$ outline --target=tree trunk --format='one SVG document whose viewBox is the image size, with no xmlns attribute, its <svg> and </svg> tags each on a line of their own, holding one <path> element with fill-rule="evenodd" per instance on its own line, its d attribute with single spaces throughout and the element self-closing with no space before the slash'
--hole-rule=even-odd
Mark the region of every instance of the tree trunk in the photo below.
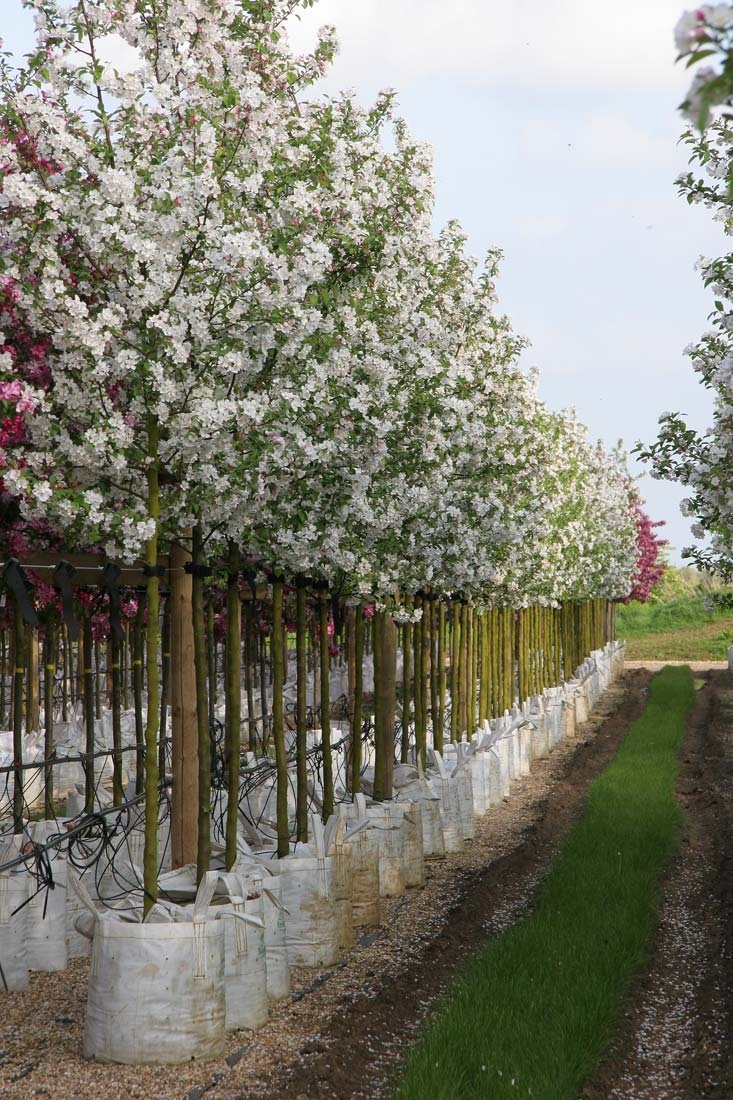
<svg viewBox="0 0 733 1100">
<path fill-rule="evenodd" d="M 323 818 L 324 822 L 334 813 L 333 768 L 331 750 L 330 725 L 330 661 L 328 627 L 328 615 L 330 602 L 328 593 L 322 591 L 319 595 L 320 672 L 321 718 L 321 727 L 323 758 Z"/>
<path fill-rule="evenodd" d="M 45 635 L 44 650 L 44 759 L 50 762 L 54 754 L 54 702 L 53 698 L 56 668 L 56 636 L 57 626 L 53 611 L 49 608 Z M 45 770 L 44 797 L 44 811 L 47 819 L 52 819 L 54 814 L 53 799 L 54 790 L 53 769 L 52 763 L 47 763 Z"/>
<path fill-rule="evenodd" d="M 111 702 L 113 745 L 113 804 L 120 805 L 124 799 L 124 792 L 122 780 L 122 746 L 121 723 L 121 678 L 120 655 L 121 643 L 116 633 L 112 629 L 109 641 L 109 669 L 111 676 Z"/>
<path fill-rule="evenodd" d="M 307 744 L 307 595 L 304 582 L 298 579 L 296 590 L 296 765 L 297 771 L 296 812 L 297 840 L 305 842 L 308 838 Z"/>
<path fill-rule="evenodd" d="M 283 698 L 284 676 L 282 647 L 279 643 L 282 631 L 283 615 L 283 585 L 281 579 L 275 579 L 273 583 L 272 626 L 273 648 L 272 652 L 273 676 L 272 729 L 275 752 L 277 780 L 276 801 L 277 833 L 277 852 L 279 858 L 283 858 L 289 854 L 288 785 L 288 776 L 283 717 Z"/>
<path fill-rule="evenodd" d="M 83 709 L 85 725 L 85 803 L 84 810 L 86 814 L 94 813 L 95 793 L 95 766 L 94 762 L 95 740 L 95 715 L 93 670 L 92 665 L 93 651 L 92 627 L 90 613 L 88 610 L 83 617 L 83 652 L 84 656 L 83 669 Z"/>
<path fill-rule="evenodd" d="M 412 645 L 412 626 L 410 622 L 406 622 L 403 627 L 403 674 L 401 740 L 401 746 L 400 759 L 402 763 L 407 763 L 409 755 L 409 734 L 411 705 Z"/>
<path fill-rule="evenodd" d="M 160 776 L 164 778 L 167 768 L 167 748 L 166 744 L 168 708 L 170 699 L 171 630 L 171 595 L 169 590 L 164 603 L 161 648 L 162 646 L 161 661 L 160 716 L 159 746 L 158 763 Z"/>
<path fill-rule="evenodd" d="M 149 424 L 147 484 L 148 496 L 148 515 L 154 525 L 153 532 L 146 544 L 147 607 L 148 613 L 146 645 L 147 717 L 145 733 L 145 838 L 143 864 L 144 876 L 144 914 L 148 913 L 157 900 L 158 849 L 157 842 L 158 820 L 158 785 L 159 781 L 157 751 L 159 708 L 159 673 L 158 669 L 159 627 L 158 529 L 159 513 L 158 458 L 158 423 L 151 419 Z"/>
<path fill-rule="evenodd" d="M 197 715 L 196 667 L 194 658 L 193 577 L 185 568 L 191 561 L 191 529 L 186 529 L 179 540 L 170 546 L 170 585 L 167 603 L 170 610 L 170 661 L 169 684 L 171 711 L 171 759 L 173 780 L 171 814 L 171 855 L 174 868 L 198 861 L 198 804 L 199 754 Z"/>
<path fill-rule="evenodd" d="M 364 627 L 363 604 L 358 604 L 355 610 L 354 625 L 354 658 L 355 662 L 354 683 L 354 700 L 351 731 L 351 787 L 352 799 L 361 789 L 362 743 L 363 685 L 364 633 Z"/>
<path fill-rule="evenodd" d="M 13 642 L 14 671 L 13 684 L 13 753 L 14 775 L 13 810 L 13 830 L 15 834 L 23 834 L 24 800 L 23 737 L 24 700 L 23 696 L 25 677 L 25 624 L 20 607 L 16 600 L 15 608 Z"/>
<path fill-rule="evenodd" d="M 205 630 L 204 585 L 205 565 L 203 555 L 203 534 L 201 528 L 197 523 L 192 532 L 192 580 L 191 593 L 192 635 L 195 682 L 198 774 L 197 846 L 196 850 L 197 880 L 200 884 L 205 873 L 209 870 L 211 850 L 211 742 L 207 688 L 207 656 Z"/>
<path fill-rule="evenodd" d="M 375 764 L 374 798 L 378 801 L 392 800 L 393 794 L 394 729 L 395 721 L 396 661 L 396 629 L 393 619 L 387 612 L 375 612 L 374 620 Z"/>
<path fill-rule="evenodd" d="M 240 766 L 241 693 L 241 605 L 239 587 L 239 573 L 240 561 L 238 548 L 230 542 L 229 553 L 227 591 L 227 665 L 225 702 L 226 706 L 226 750 L 228 799 L 226 829 L 226 866 L 230 871 L 237 860 L 237 837 Z M 275 653 L 277 655 L 279 633 L 274 630 L 273 637 Z"/>
</svg>

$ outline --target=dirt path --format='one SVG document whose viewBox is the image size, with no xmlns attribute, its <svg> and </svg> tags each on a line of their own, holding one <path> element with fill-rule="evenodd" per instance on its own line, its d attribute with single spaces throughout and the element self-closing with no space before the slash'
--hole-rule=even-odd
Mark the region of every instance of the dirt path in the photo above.
<svg viewBox="0 0 733 1100">
<path fill-rule="evenodd" d="M 733 1030 L 733 717 L 733 681 L 729 672 L 716 670 L 695 673 L 706 685 L 699 691 L 682 752 L 677 795 L 685 814 L 681 847 L 662 886 L 659 929 L 650 948 L 648 965 L 631 993 L 621 1026 L 604 1062 L 582 1094 L 584 1100 L 693 1100 L 733 1098 L 733 1057 L 730 1040 Z"/>
</svg>

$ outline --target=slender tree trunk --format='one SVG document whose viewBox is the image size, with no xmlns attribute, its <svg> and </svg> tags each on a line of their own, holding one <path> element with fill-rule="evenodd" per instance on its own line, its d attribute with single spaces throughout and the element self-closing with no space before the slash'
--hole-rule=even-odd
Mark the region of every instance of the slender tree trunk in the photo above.
<svg viewBox="0 0 733 1100">
<path fill-rule="evenodd" d="M 312 707 L 314 719 L 318 716 L 320 709 L 320 676 L 319 647 L 316 643 L 316 624 L 314 615 L 314 620 L 311 625 L 310 635 L 310 648 L 312 664 L 313 687 L 312 692 Z"/>
<path fill-rule="evenodd" d="M 432 743 L 434 748 L 436 741 L 436 724 L 438 719 L 439 703 L 438 699 L 439 693 L 439 675 L 438 662 L 436 650 L 437 636 L 436 618 L 437 610 L 435 598 L 431 595 L 427 600 L 428 610 L 428 629 L 430 704 L 429 708 Z"/>
<path fill-rule="evenodd" d="M 247 703 L 248 750 L 253 753 L 257 753 L 257 731 L 255 713 L 253 680 L 252 676 L 255 656 L 254 607 L 254 591 L 251 598 L 245 602 L 245 642 L 244 647 L 245 651 L 244 670 L 245 688 Z"/>
<path fill-rule="evenodd" d="M 412 628 L 410 622 L 405 622 L 403 629 L 403 678 L 401 748 L 400 759 L 402 763 L 407 763 L 409 756 L 410 715 L 411 709 L 411 684 L 412 670 L 411 666 Z"/>
<path fill-rule="evenodd" d="M 129 709 L 129 677 L 130 655 L 130 623 L 126 621 L 124 625 L 124 638 L 121 644 L 121 677 L 122 699 L 122 706 L 125 711 Z M 64 639 L 66 643 L 66 632 L 64 632 Z M 66 655 L 66 647 L 64 652 Z"/>
<path fill-rule="evenodd" d="M 277 833 L 277 852 L 279 858 L 283 858 L 289 854 L 288 785 L 288 776 L 283 717 L 283 698 L 284 676 L 282 645 L 278 644 L 281 636 L 283 617 L 283 587 L 281 578 L 273 581 L 273 603 L 272 607 L 273 625 L 273 686 L 272 727 L 275 752 L 277 783 L 276 798 Z"/>
<path fill-rule="evenodd" d="M 445 602 L 440 598 L 438 605 L 438 639 L 437 652 L 439 676 L 438 681 L 438 711 L 437 730 L 434 729 L 433 736 L 434 747 L 442 754 L 443 750 L 446 697 L 446 676 L 445 643 L 446 627 Z"/>
<path fill-rule="evenodd" d="M 297 771 L 296 814 L 297 840 L 306 842 L 308 838 L 307 744 L 307 593 L 303 580 L 298 580 L 296 587 L 296 763 Z"/>
<path fill-rule="evenodd" d="M 425 702 L 425 693 L 423 685 L 423 633 L 419 623 L 416 623 L 413 632 L 414 679 L 415 683 L 415 749 L 416 757 L 425 765 L 425 715 L 423 707 Z M 422 597 L 418 596 L 415 602 L 415 610 L 421 610 L 425 614 Z"/>
<path fill-rule="evenodd" d="M 95 768 L 94 763 L 95 733 L 94 684 L 92 661 L 93 657 L 93 650 L 92 627 L 90 612 L 84 614 L 83 625 L 83 652 L 84 656 L 83 675 L 83 707 L 85 726 L 85 803 L 84 810 L 86 814 L 94 813 L 95 791 Z"/>
<path fill-rule="evenodd" d="M 470 605 L 467 609 L 467 623 L 468 627 L 467 648 L 468 652 L 467 669 L 467 681 L 468 685 L 467 696 L 467 737 L 469 741 L 472 739 L 476 724 L 476 666 L 477 644 L 477 633 L 475 627 L 475 611 Z"/>
<path fill-rule="evenodd" d="M 227 592 L 227 645 L 226 650 L 227 664 L 226 687 L 226 753 L 228 802 L 226 828 L 226 866 L 230 871 L 237 860 L 237 838 L 240 765 L 241 693 L 241 605 L 239 587 L 240 556 L 237 546 L 230 542 L 229 549 Z M 279 637 L 279 632 L 274 630 L 273 641 Z M 279 648 L 275 643 L 276 655 Z M 280 649 L 280 663 L 283 656 Z"/>
<path fill-rule="evenodd" d="M 259 644 L 259 675 L 262 730 L 262 747 L 264 751 L 269 741 L 268 719 L 269 715 L 268 698 L 268 681 L 266 663 L 266 639 L 264 633 L 260 631 Z"/>
<path fill-rule="evenodd" d="M 333 814 L 334 806 L 333 767 L 332 763 L 330 729 L 330 663 L 328 625 L 329 597 L 327 593 L 321 592 L 319 596 L 320 671 L 321 719 L 321 726 L 323 757 L 323 818 L 324 822 Z"/>
<path fill-rule="evenodd" d="M 459 741 L 460 711 L 460 638 L 461 634 L 460 625 L 461 608 L 459 603 L 453 599 L 451 610 L 451 723 L 450 736 L 451 742 Z"/>
<path fill-rule="evenodd" d="M 210 732 L 214 730 L 217 698 L 217 656 L 215 610 L 212 599 L 209 599 L 206 606 L 207 638 L 208 699 L 209 711 L 208 716 Z"/>
<path fill-rule="evenodd" d="M 13 750 L 14 778 L 13 807 L 13 830 L 15 834 L 23 834 L 24 801 L 23 738 L 24 701 L 23 696 L 26 669 L 25 640 L 25 624 L 19 604 L 15 603 L 13 643 L 14 673 L 13 682 Z"/>
<path fill-rule="evenodd" d="M 207 690 L 207 654 L 205 636 L 204 580 L 205 568 L 203 550 L 203 531 L 198 523 L 192 531 L 192 582 L 191 597 L 192 631 L 196 693 L 196 716 L 198 751 L 198 819 L 197 844 L 197 879 L 199 884 L 210 865 L 211 847 L 211 738 L 209 722 L 209 710 Z"/>
<path fill-rule="evenodd" d="M 95 716 L 97 720 L 101 720 L 102 716 L 102 696 L 101 687 L 102 681 L 101 652 L 99 640 L 95 639 L 93 643 L 94 671 L 94 694 Z"/>
<path fill-rule="evenodd" d="M 122 745 L 121 722 L 121 665 L 120 658 L 121 642 L 116 633 L 112 629 L 109 640 L 109 667 L 111 675 L 111 703 L 113 746 L 113 801 L 117 806 L 124 801 L 124 792 L 122 778 Z"/>
<path fill-rule="evenodd" d="M 87 657 L 85 650 L 85 643 L 83 629 L 77 641 L 76 668 L 76 674 L 73 689 L 73 700 L 75 704 L 81 699 L 83 705 L 84 693 L 84 668 L 86 667 Z"/>
<path fill-rule="evenodd" d="M 171 857 L 174 868 L 198 862 L 199 800 L 199 756 L 196 665 L 194 653 L 194 630 L 192 556 L 192 532 L 189 527 L 170 547 L 170 584 L 167 606 L 170 610 L 170 667 L 169 674 L 171 717 L 171 766 L 173 778 L 171 797 Z M 207 705 L 204 697 L 204 725 L 207 726 Z"/>
<path fill-rule="evenodd" d="M 396 667 L 396 629 L 393 619 L 388 613 L 375 611 L 373 624 L 375 689 L 375 765 L 374 798 L 379 801 L 391 800 L 393 796 L 393 779 Z"/>
<path fill-rule="evenodd" d="M 165 599 L 163 613 L 161 668 L 159 753 L 158 762 L 160 777 L 166 776 L 167 750 L 166 746 L 167 730 L 167 723 L 170 688 L 171 642 L 171 595 L 170 590 Z"/>
<path fill-rule="evenodd" d="M 142 625 L 145 608 L 145 598 L 140 596 L 133 628 L 133 698 L 135 718 L 136 744 L 136 794 L 142 794 L 144 790 L 144 759 L 145 755 L 144 726 L 142 710 L 142 685 L 143 639 Z"/>
<path fill-rule="evenodd" d="M 26 642 L 27 648 L 27 674 L 28 680 L 26 696 L 27 715 L 26 720 L 26 728 L 30 731 L 38 732 L 40 728 L 40 700 L 39 696 L 40 682 L 40 669 L 39 640 L 38 631 L 32 627 L 28 625 Z"/>
<path fill-rule="evenodd" d="M 53 697 L 56 668 L 56 648 L 57 626 L 52 609 L 48 611 L 43 655 L 44 665 L 44 757 L 46 761 L 44 789 L 44 811 L 47 819 L 52 819 L 54 811 L 53 803 L 54 789 L 53 767 L 51 763 L 54 753 L 54 701 Z"/>
<path fill-rule="evenodd" d="M 468 700 L 469 652 L 469 630 L 468 626 L 469 614 L 469 607 L 464 604 L 460 609 L 459 673 L 458 677 L 459 693 L 459 728 L 458 733 L 459 738 L 468 730 Z"/>
<path fill-rule="evenodd" d="M 7 702 L 6 695 L 6 680 L 8 673 L 8 661 L 7 663 L 8 652 L 7 631 L 0 629 L 0 725 L 7 729 L 5 719 Z M 12 726 L 12 721 L 7 724 Z"/>
<path fill-rule="evenodd" d="M 364 636 L 364 626 L 363 605 L 359 604 L 355 609 L 354 626 L 354 658 L 355 662 L 354 679 L 354 701 L 352 717 L 351 786 L 352 797 L 361 791 L 362 747 L 363 684 Z"/>
<path fill-rule="evenodd" d="M 481 725 L 490 718 L 490 659 L 488 615 L 485 609 L 479 616 L 479 623 L 481 642 L 481 658 L 479 692 L 479 721 Z"/>
<path fill-rule="evenodd" d="M 148 431 L 148 466 L 147 473 L 148 515 L 153 524 L 153 532 L 146 545 L 147 604 L 148 614 L 146 644 L 147 719 L 145 733 L 145 838 L 143 864 L 144 876 L 144 911 L 146 915 L 157 899 L 158 851 L 157 839 L 158 825 L 158 785 L 159 781 L 157 751 L 159 708 L 159 673 L 158 669 L 159 629 L 158 523 L 159 519 L 158 449 L 159 435 L 158 423 L 150 419 Z"/>
</svg>

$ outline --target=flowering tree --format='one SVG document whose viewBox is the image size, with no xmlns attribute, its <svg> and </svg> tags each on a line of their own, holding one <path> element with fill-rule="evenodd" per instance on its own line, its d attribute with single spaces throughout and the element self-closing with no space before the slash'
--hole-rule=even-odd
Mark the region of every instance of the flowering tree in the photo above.
<svg viewBox="0 0 733 1100">
<path fill-rule="evenodd" d="M 574 419 L 548 413 L 514 362 L 521 344 L 495 306 L 496 254 L 478 275 L 458 226 L 432 233 L 433 187 L 429 152 L 397 120 L 392 148 L 384 141 L 394 97 L 383 94 L 371 110 L 360 109 L 349 96 L 316 99 L 310 90 L 334 51 L 327 31 L 312 55 L 294 56 L 283 29 L 299 0 L 29 0 L 36 13 L 37 45 L 22 70 L 5 63 L 0 74 L 4 127 L 0 142 L 0 268 L 7 335 L 0 364 L 4 485 L 28 523 L 48 525 L 76 545 L 97 546 L 126 561 L 144 552 L 148 582 L 145 882 L 147 905 L 155 898 L 158 686 L 158 552 L 193 527 L 197 553 L 227 554 L 230 575 L 228 617 L 237 637 L 239 552 L 274 578 L 273 634 L 277 634 L 282 575 L 334 585 L 355 600 L 376 596 L 382 603 L 421 590 L 508 602 L 627 594 L 637 550 L 628 494 L 617 460 L 589 446 Z M 131 71 L 122 74 L 103 58 L 111 35 L 131 48 Z M 320 637 L 327 651 L 327 611 L 323 600 Z"/>
<path fill-rule="evenodd" d="M 655 529 L 664 525 L 663 521 L 653 522 L 643 508 L 641 499 L 634 499 L 633 504 L 633 511 L 637 529 L 637 549 L 638 557 L 634 573 L 633 584 L 628 599 L 646 603 L 653 590 L 665 574 L 667 567 L 663 557 L 664 547 L 668 545 L 667 541 L 656 536 Z"/>
<path fill-rule="evenodd" d="M 704 281 L 715 294 L 710 330 L 687 349 L 694 367 L 714 398 L 713 424 L 705 434 L 697 434 L 678 413 L 663 413 L 657 440 L 638 451 L 650 462 L 652 476 L 678 481 L 690 491 L 682 505 L 683 513 L 696 519 L 691 529 L 701 544 L 683 549 L 683 556 L 693 559 L 701 568 L 733 576 L 733 500 L 732 485 L 733 401 L 730 394 L 733 375 L 733 258 L 730 254 L 700 262 Z M 707 58 L 719 61 L 719 68 L 699 68 L 682 109 L 695 127 L 683 135 L 699 172 L 691 171 L 678 180 L 679 189 L 689 203 L 704 204 L 728 230 L 733 220 L 731 200 L 733 117 L 721 105 L 728 103 L 733 92 L 733 7 L 729 4 L 705 5 L 682 16 L 674 36 L 681 56 L 692 66 Z"/>
<path fill-rule="evenodd" d="M 44 517 L 84 544 L 102 544 L 109 554 L 132 559 L 144 545 L 149 578 L 147 784 L 150 800 L 157 786 L 154 745 L 157 716 L 157 559 L 160 540 L 191 526 L 214 501 L 226 500 L 241 472 L 242 439 L 251 423 L 258 426 L 279 383 L 281 360 L 301 360 L 324 321 L 319 295 L 327 291 L 335 264 L 347 264 L 364 244 L 362 209 L 348 188 L 335 186 L 345 169 L 337 131 L 347 111 L 302 111 L 296 94 L 319 76 L 333 46 L 326 35 L 313 56 L 296 58 L 288 50 L 280 28 L 295 4 L 196 0 L 59 3 L 37 0 L 38 46 L 23 71 L 3 70 L 2 92 L 9 137 L 2 149 L 2 273 L 17 288 L 17 308 L 31 330 L 44 334 L 52 346 L 52 386 L 29 388 L 36 407 L 27 427 L 29 445 L 5 479 L 30 518 Z M 115 33 L 135 49 L 140 64 L 123 76 L 100 59 L 100 44 Z M 147 842 L 154 867 L 153 823 Z M 346 175 L 352 181 L 362 164 L 355 164 Z"/>
</svg>

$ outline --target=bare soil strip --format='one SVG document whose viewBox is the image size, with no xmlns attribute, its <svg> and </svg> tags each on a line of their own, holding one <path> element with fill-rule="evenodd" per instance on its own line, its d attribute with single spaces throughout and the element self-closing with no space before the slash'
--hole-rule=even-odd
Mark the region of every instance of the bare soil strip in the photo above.
<svg viewBox="0 0 733 1100">
<path fill-rule="evenodd" d="M 677 795 L 685 814 L 681 848 L 661 886 L 660 922 L 649 951 L 648 964 L 630 994 L 620 1028 L 601 1067 L 583 1091 L 583 1100 L 697 1100 L 733 1097 L 733 1056 L 729 1039 L 733 1033 L 733 970 L 731 933 L 733 925 L 733 683 L 729 672 L 713 670 L 700 674 L 707 681 L 697 697 L 682 751 Z"/>
</svg>

